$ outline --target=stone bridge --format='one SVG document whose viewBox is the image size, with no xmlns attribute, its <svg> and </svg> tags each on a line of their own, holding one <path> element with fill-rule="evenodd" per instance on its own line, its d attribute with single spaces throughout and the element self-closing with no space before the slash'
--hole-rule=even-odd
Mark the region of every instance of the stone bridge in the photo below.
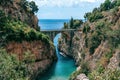
<svg viewBox="0 0 120 80">
<path fill-rule="evenodd" d="M 67 34 L 64 32 L 67 32 L 71 34 L 76 31 L 83 32 L 79 29 L 62 29 L 58 30 L 41 30 L 41 32 L 49 36 L 52 41 L 53 41 L 56 35 L 60 33 L 65 34 Z"/>
</svg>

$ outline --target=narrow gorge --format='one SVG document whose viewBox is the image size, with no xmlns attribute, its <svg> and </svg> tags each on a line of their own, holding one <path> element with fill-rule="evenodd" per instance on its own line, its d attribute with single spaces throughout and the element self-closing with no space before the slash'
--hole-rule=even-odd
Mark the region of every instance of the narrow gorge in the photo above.
<svg viewBox="0 0 120 80">
<path fill-rule="evenodd" d="M 83 15 L 84 10 L 75 11 L 79 8 L 83 7 L 77 4 L 80 3 L 88 4 L 84 6 L 85 7 L 92 4 L 98 5 L 97 4 L 95 0 L 91 2 L 90 0 L 80 1 L 72 1 L 66 5 L 66 2 L 64 5 L 64 1 L 58 0 L 58 4 L 55 0 L 53 1 L 49 0 L 44 3 L 44 0 L 40 1 L 40 3 L 37 3 L 37 0 L 0 0 L 0 80 L 120 80 L 120 0 L 104 0 L 104 2 L 100 4 L 100 6 L 95 8 L 90 12 L 84 14 L 84 19 L 79 19 L 77 12 L 81 11 Z M 43 14 L 45 9 L 49 13 Z M 72 14 L 71 19 L 66 18 Z M 53 12 L 49 12 L 49 10 L 50 8 Z M 36 18 L 41 16 L 41 19 Z M 39 9 L 39 15 L 37 13 Z M 36 3 L 39 4 L 37 7 Z M 67 9 L 67 14 L 65 13 Z M 50 5 L 49 1 L 51 1 Z M 40 12 L 39 7 L 41 10 Z M 54 17 L 53 15 L 54 11 Z M 77 15 L 77 20 L 76 18 Z"/>
<path fill-rule="evenodd" d="M 54 35 L 54 32 L 49 32 L 52 30 L 57 30 L 59 27 L 59 30 L 62 30 L 62 27 L 64 22 L 68 22 L 69 20 L 56 19 L 52 20 L 54 19 L 50 20 L 46 19 L 47 20 L 39 20 L 39 25 L 41 25 L 41 30 L 45 30 L 43 31 L 47 30 L 48 31 L 44 32 L 49 35 L 49 38 L 50 36 L 52 41 L 53 39 L 54 45 L 56 48 L 56 54 L 58 59 L 56 63 L 55 61 L 52 66 L 42 75 L 42 77 L 40 76 L 39 75 L 37 80 L 68 80 L 70 75 L 71 75 L 72 72 L 76 69 L 75 62 L 74 60 L 66 56 L 64 56 L 63 57 L 62 52 L 61 53 L 58 49 L 58 41 L 61 36 L 61 32 L 57 34 L 56 35 L 55 37 L 51 37 L 52 34 Z M 52 33 L 50 34 L 47 33 Z"/>
</svg>

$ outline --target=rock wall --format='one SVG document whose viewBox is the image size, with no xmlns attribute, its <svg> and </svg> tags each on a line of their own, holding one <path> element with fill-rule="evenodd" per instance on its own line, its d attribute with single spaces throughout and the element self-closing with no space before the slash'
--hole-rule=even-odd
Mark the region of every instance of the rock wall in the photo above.
<svg viewBox="0 0 120 80">
<path fill-rule="evenodd" d="M 20 60 L 24 59 L 25 52 L 27 52 L 27 51 L 31 53 L 29 55 L 33 56 L 29 58 L 34 59 L 36 60 L 34 61 L 36 62 L 32 63 L 29 64 L 33 66 L 34 73 L 32 77 L 34 79 L 40 74 L 41 74 L 47 70 L 52 64 L 55 60 L 57 60 L 56 54 L 55 54 L 56 52 L 54 46 L 52 47 L 50 47 L 46 44 L 40 41 L 37 41 L 29 42 L 24 41 L 21 43 L 12 42 L 8 43 L 8 45 L 6 47 L 7 52 L 12 53 L 17 54 Z"/>
<path fill-rule="evenodd" d="M 26 23 L 27 24 L 31 27 L 37 29 L 38 27 L 38 20 L 37 16 L 33 13 L 26 11 L 22 5 L 21 4 L 21 0 L 15 0 L 12 2 L 6 1 L 8 2 L 2 5 L 0 5 L 0 10 L 3 10 L 7 16 L 9 16 L 14 19 L 19 20 Z"/>
<path fill-rule="evenodd" d="M 59 39 L 59 43 L 61 44 L 58 45 L 59 51 L 63 52 L 64 54 L 70 56 L 74 58 L 76 62 L 76 65 L 78 65 L 79 61 L 81 58 L 81 53 L 84 47 L 85 42 L 84 37 L 84 36 L 80 31 L 76 31 L 75 33 L 74 31 L 74 36 L 71 36 L 68 32 L 68 35 L 72 37 L 72 44 L 71 42 L 70 44 L 70 39 L 62 37 L 64 36 L 62 35 L 63 36 Z M 71 48 L 70 45 L 71 44 Z"/>
<path fill-rule="evenodd" d="M 29 52 L 30 59 L 34 59 L 36 61 L 32 63 L 27 64 L 33 67 L 34 74 L 32 76 L 32 80 L 34 80 L 38 75 L 43 73 L 44 72 L 51 66 L 53 62 L 57 60 L 55 48 L 51 41 L 50 40 L 46 40 L 50 42 L 50 44 L 44 43 L 46 42 L 40 39 L 40 40 L 35 39 L 37 40 L 27 40 L 27 41 L 22 40 L 22 37 L 21 38 L 22 41 L 19 41 L 17 42 L 13 40 L 11 41 L 6 40 L 6 42 L 4 46 L 1 47 L 4 47 L 6 49 L 8 53 L 13 54 L 17 54 L 19 59 L 19 60 L 23 60 L 25 56 L 25 53 L 28 52 Z M 0 10 L 4 10 L 2 11 L 4 12 L 6 17 L 9 18 L 11 19 L 9 20 L 18 21 L 22 21 L 20 22 L 24 23 L 28 25 L 28 27 L 36 29 L 35 31 L 35 33 L 38 28 L 39 28 L 38 25 L 38 19 L 34 12 L 32 12 L 28 10 L 26 10 L 24 6 L 26 6 L 24 3 L 23 5 L 21 1 L 28 1 L 26 0 L 2 0 L 0 3 Z M 44 35 L 40 35 L 44 38 L 46 36 Z M 29 34 L 30 37 L 33 34 Z M 41 34 L 39 31 L 37 32 Z M 33 38 L 28 38 L 31 39 Z M 1 27 L 3 27 L 2 25 Z M 17 25 L 16 27 L 18 27 Z"/>
<path fill-rule="evenodd" d="M 82 63 L 87 63 L 88 65 L 84 66 L 88 68 L 89 68 L 90 72 L 94 71 L 95 70 L 101 65 L 103 68 L 108 69 L 108 68 L 112 70 L 119 69 L 120 69 L 120 47 L 114 47 L 113 49 L 113 44 L 111 45 L 109 44 L 113 43 L 109 41 L 110 37 L 109 38 L 110 33 L 104 37 L 106 37 L 108 37 L 106 40 L 106 38 L 104 40 L 98 41 L 99 43 L 95 49 L 94 50 L 92 54 L 91 54 L 88 42 L 90 43 L 90 37 L 94 36 L 95 35 L 94 33 L 96 30 L 96 24 L 97 26 L 99 22 L 100 24 L 105 23 L 105 24 L 102 29 L 103 31 L 107 24 L 107 27 L 110 27 L 111 31 L 110 29 L 111 32 L 120 29 L 119 22 L 120 20 L 118 16 L 120 13 L 120 8 L 118 8 L 118 11 L 114 14 L 118 14 L 116 15 L 115 15 L 108 11 L 106 13 L 105 10 L 102 14 L 105 16 L 103 18 L 98 20 L 99 21 L 92 22 L 86 21 L 83 25 L 78 28 L 83 30 L 87 23 L 88 26 L 89 24 L 90 29 L 87 33 L 81 32 L 74 32 L 74 36 L 72 36 L 72 42 L 71 46 L 69 45 L 71 40 L 70 40 L 62 34 L 61 38 L 59 40 L 59 44 L 58 46 L 59 50 L 68 55 L 73 57 L 75 59 L 77 67 L 81 69 L 84 67 L 81 67 Z M 81 71 L 80 74 L 76 75 L 81 70 L 76 71 L 76 73 L 73 73 L 75 77 L 75 78 L 69 80 L 80 80 L 81 80 L 79 75 L 81 75 Z M 119 33 L 113 36 L 113 37 L 117 39 L 119 39 L 119 36 L 115 37 L 115 36 L 119 34 Z M 93 42 L 95 40 L 95 38 L 94 37 L 92 42 L 94 43 L 90 45 L 91 47 L 91 45 L 95 45 L 95 43 Z M 117 16 L 116 23 L 115 21 L 113 25 L 114 18 L 116 18 Z M 100 36 L 96 37 L 98 38 L 102 37 Z M 118 41 L 117 41 L 118 43 L 120 42 Z M 104 33 L 105 31 L 102 32 Z M 101 34 L 103 35 L 105 34 Z M 97 42 L 96 40 L 95 42 Z M 83 78 L 82 80 L 84 80 Z M 102 22 L 103 21 L 105 22 Z M 79 76 L 79 79 L 78 78 Z"/>
</svg>

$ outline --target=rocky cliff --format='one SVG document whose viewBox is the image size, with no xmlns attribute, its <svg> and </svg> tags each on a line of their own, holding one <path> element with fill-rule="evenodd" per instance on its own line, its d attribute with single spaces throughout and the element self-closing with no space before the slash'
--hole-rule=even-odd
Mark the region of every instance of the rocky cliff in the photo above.
<svg viewBox="0 0 120 80">
<path fill-rule="evenodd" d="M 39 31 L 38 22 L 38 20 L 36 16 L 35 15 L 35 11 L 37 11 L 36 5 L 32 1 L 31 3 L 25 0 L 1 0 L 0 3 L 0 48 L 4 48 L 10 54 L 16 54 L 18 57 L 20 61 L 24 61 L 25 56 L 26 58 L 25 54 L 26 52 L 30 53 L 27 55 L 29 55 L 28 60 L 25 60 L 25 62 L 27 65 L 28 66 L 32 66 L 32 68 L 33 74 L 29 76 L 31 76 L 31 80 L 35 80 L 39 74 L 41 74 L 47 70 L 52 64 L 53 62 L 57 60 L 55 48 L 51 40 L 44 34 Z M 29 61 L 30 60 L 32 60 L 33 58 L 34 62 L 29 63 Z M 27 76 L 23 73 L 21 73 L 22 74 L 25 76 Z M 32 8 L 31 6 L 32 3 Z M 21 79 L 23 78 L 22 76 Z M 24 70 L 23 72 L 25 72 Z"/>
<path fill-rule="evenodd" d="M 4 11 L 6 15 L 7 16 L 13 19 L 21 21 L 27 24 L 33 28 L 37 29 L 38 27 L 38 19 L 36 15 L 32 12 L 30 12 L 30 10 L 28 9 L 30 9 L 26 3 L 28 2 L 25 0 L 10 0 L 8 1 L 2 1 L 0 2 L 1 6 L 0 4 L 0 10 Z"/>
<path fill-rule="evenodd" d="M 26 52 L 29 52 L 28 56 L 29 55 L 33 56 L 29 58 L 36 60 L 33 62 L 35 63 L 31 63 L 29 64 L 33 66 L 33 72 L 34 70 L 33 74 L 34 73 L 32 77 L 33 79 L 33 80 L 39 75 L 46 71 L 52 64 L 55 60 L 57 60 L 56 56 L 55 52 L 56 53 L 54 46 L 55 45 L 50 46 L 50 47 L 45 43 L 41 41 L 34 41 L 30 42 L 24 41 L 21 43 L 13 42 L 9 42 L 6 47 L 6 49 L 8 53 L 17 54 L 17 55 L 19 58 L 21 60 L 25 58 L 25 56 L 24 56 Z"/>
<path fill-rule="evenodd" d="M 119 36 L 120 30 L 120 10 L 119 6 L 112 8 L 111 8 L 107 10 L 101 10 L 104 8 L 100 7 L 97 9 L 96 10 L 94 9 L 92 13 L 89 13 L 86 15 L 88 20 L 81 25 L 78 29 L 83 30 L 74 32 L 74 36 L 72 36 L 72 43 L 70 42 L 71 40 L 70 40 L 62 34 L 62 36 L 60 40 L 59 41 L 59 50 L 63 52 L 68 55 L 72 56 L 76 61 L 76 65 L 78 65 L 78 69 L 72 74 L 70 80 L 84 80 L 88 80 L 87 76 L 86 79 L 80 79 L 84 76 L 80 77 L 82 74 L 82 73 L 86 74 L 89 78 L 91 80 L 101 80 L 105 79 L 110 80 L 114 79 L 116 80 L 120 78 L 119 74 L 120 72 L 120 60 L 119 62 L 120 58 L 119 54 L 120 50 L 119 44 L 120 46 L 120 34 Z M 110 76 L 113 72 L 115 74 L 111 76 Z M 105 76 L 103 76 L 107 74 L 109 75 Z M 101 4 L 103 5 L 104 4 L 105 6 L 105 3 Z M 71 44 L 72 46 L 68 45 Z M 69 36 L 71 36 L 70 33 Z M 116 1 L 118 0 L 114 0 Z M 79 79 L 77 78 L 79 77 Z M 111 3 L 112 5 L 112 2 Z"/>
</svg>

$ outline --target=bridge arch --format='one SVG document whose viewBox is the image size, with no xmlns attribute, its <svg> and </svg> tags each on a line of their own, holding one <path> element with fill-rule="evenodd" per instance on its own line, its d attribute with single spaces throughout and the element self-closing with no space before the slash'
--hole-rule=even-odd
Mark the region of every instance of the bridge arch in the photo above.
<svg viewBox="0 0 120 80">
<path fill-rule="evenodd" d="M 53 32 L 47 31 L 49 32 L 45 31 L 46 32 L 43 31 L 41 32 L 49 36 L 49 37 L 53 42 L 54 40 L 54 39 L 57 35 L 58 34 L 62 33 L 60 32 Z"/>
<path fill-rule="evenodd" d="M 70 37 L 71 33 L 75 32 L 73 31 L 78 31 L 83 32 L 79 29 L 80 30 L 74 29 L 62 29 L 60 30 L 41 30 L 41 32 L 49 36 L 49 38 L 53 41 L 56 35 L 60 33 L 66 35 L 69 39 L 71 37 L 71 35 Z M 69 33 L 70 35 L 66 34 Z"/>
</svg>

